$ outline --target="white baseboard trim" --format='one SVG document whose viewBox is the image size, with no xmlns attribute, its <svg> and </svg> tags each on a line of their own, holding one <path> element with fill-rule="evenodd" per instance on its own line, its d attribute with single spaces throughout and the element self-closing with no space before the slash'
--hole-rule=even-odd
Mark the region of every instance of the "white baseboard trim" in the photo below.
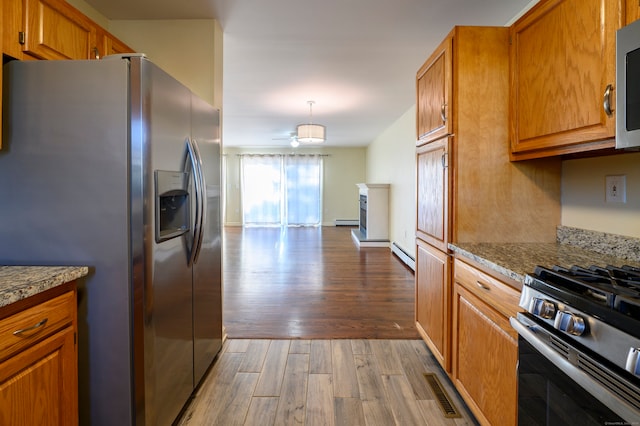
<svg viewBox="0 0 640 426">
<path fill-rule="evenodd" d="M 337 219 L 333 222 L 335 226 L 358 226 L 359 224 L 359 220 L 355 219 Z"/>
<path fill-rule="evenodd" d="M 415 272 L 415 259 L 412 257 L 401 248 L 394 242 L 391 245 L 391 251 L 404 263 Z"/>
</svg>

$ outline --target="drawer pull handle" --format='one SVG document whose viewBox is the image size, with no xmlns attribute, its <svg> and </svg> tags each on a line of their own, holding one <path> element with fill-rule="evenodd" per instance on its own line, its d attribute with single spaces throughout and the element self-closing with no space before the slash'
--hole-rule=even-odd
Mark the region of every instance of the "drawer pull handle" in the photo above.
<svg viewBox="0 0 640 426">
<path fill-rule="evenodd" d="M 44 326 L 47 323 L 48 319 L 47 317 L 39 322 L 32 326 L 23 329 L 17 330 L 13 332 L 13 335 L 18 336 L 19 336 L 24 333 L 27 332 L 37 329 Z"/>
<path fill-rule="evenodd" d="M 477 286 L 482 289 L 488 291 L 490 290 L 490 287 L 486 285 L 479 281 L 476 281 Z"/>
</svg>

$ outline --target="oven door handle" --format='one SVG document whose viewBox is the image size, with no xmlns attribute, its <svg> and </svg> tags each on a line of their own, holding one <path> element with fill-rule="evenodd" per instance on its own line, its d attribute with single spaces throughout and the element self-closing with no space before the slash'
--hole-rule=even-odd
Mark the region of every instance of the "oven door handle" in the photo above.
<svg viewBox="0 0 640 426">
<path fill-rule="evenodd" d="M 536 334 L 540 326 L 525 324 L 512 316 L 509 321 L 512 326 L 518 333 L 522 337 L 554 365 L 562 371 L 584 389 L 600 400 L 608 407 L 618 415 L 630 423 L 637 422 L 638 416 L 637 408 L 633 407 L 621 399 L 608 389 L 597 382 L 575 366 L 544 342 L 542 338 Z"/>
</svg>

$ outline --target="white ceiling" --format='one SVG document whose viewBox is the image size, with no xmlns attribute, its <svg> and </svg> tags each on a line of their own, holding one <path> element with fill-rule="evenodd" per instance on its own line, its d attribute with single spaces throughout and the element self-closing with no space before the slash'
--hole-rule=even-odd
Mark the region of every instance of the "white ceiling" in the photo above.
<svg viewBox="0 0 640 426">
<path fill-rule="evenodd" d="M 223 95 L 223 138 L 225 146 L 289 146 L 287 138 L 298 124 L 309 122 L 308 100 L 313 100 L 313 122 L 327 126 L 327 146 L 366 146 L 410 108 L 415 102 L 415 72 L 454 25 L 505 25 L 530 4 L 529 0 L 219 0 L 85 0 L 109 19 L 169 19 L 216 18 L 224 31 Z"/>
</svg>

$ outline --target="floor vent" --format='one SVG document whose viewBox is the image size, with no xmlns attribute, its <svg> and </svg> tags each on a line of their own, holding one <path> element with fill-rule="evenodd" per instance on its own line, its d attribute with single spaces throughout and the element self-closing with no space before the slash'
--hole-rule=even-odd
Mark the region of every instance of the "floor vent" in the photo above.
<svg viewBox="0 0 640 426">
<path fill-rule="evenodd" d="M 436 400 L 439 404 L 445 418 L 457 418 L 461 417 L 461 415 L 456 408 L 451 399 L 442 386 L 438 378 L 435 374 L 431 373 L 424 373 L 425 378 L 432 391 L 436 398 Z"/>
</svg>

